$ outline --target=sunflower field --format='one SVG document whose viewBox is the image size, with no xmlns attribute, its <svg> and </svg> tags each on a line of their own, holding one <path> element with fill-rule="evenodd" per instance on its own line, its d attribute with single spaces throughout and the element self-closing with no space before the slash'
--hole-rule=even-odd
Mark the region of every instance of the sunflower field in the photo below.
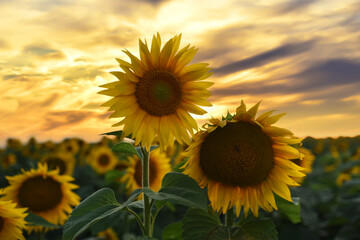
<svg viewBox="0 0 360 240">
<path fill-rule="evenodd" d="M 9 138 L 5 147 L 0 150 L 0 240 L 31 239 L 93 240 L 98 239 L 155 240 L 204 240 L 321 239 L 360 239 L 360 137 L 315 139 L 310 137 L 303 139 L 298 137 L 290 130 L 275 126 L 285 113 L 276 114 L 272 111 L 261 112 L 260 101 L 249 108 L 241 98 L 237 108 L 218 118 L 212 117 L 199 129 L 192 114 L 203 115 L 207 112 L 199 106 L 212 106 L 208 99 L 211 93 L 206 89 L 215 83 L 207 80 L 213 74 L 207 63 L 191 63 L 198 49 L 189 45 L 180 48 L 181 34 L 173 37 L 162 46 L 161 38 L 158 34 L 153 36 L 150 47 L 146 41 L 139 40 L 139 58 L 125 50 L 130 62 L 116 59 L 122 70 L 110 72 L 116 77 L 115 81 L 99 86 L 106 89 L 98 93 L 112 97 L 101 106 L 107 107 L 111 118 L 122 118 L 112 127 L 122 127 L 122 130 L 104 133 L 100 142 L 90 143 L 78 138 L 70 138 L 57 143 L 51 141 L 39 142 L 33 137 L 25 144 L 16 139 Z"/>
</svg>

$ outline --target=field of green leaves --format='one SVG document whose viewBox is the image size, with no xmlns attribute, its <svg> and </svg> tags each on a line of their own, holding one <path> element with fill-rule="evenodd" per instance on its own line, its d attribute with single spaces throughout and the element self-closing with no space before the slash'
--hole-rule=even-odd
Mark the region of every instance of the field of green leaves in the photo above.
<svg viewBox="0 0 360 240">
<path fill-rule="evenodd" d="M 293 204 L 276 196 L 278 210 L 271 213 L 260 210 L 259 218 L 255 219 L 251 214 L 245 219 L 243 215 L 236 219 L 236 223 L 232 228 L 225 227 L 226 216 L 208 211 L 189 207 L 185 204 L 176 204 L 176 200 L 154 206 L 156 218 L 152 239 L 174 240 L 207 239 L 305 239 L 309 240 L 336 239 L 360 239 L 360 136 L 350 138 L 346 137 L 320 139 L 308 138 L 303 140 L 302 147 L 310 150 L 315 159 L 309 163 L 312 170 L 308 173 L 301 186 L 291 189 Z M 16 139 L 8 139 L 6 145 L 0 149 L 0 188 L 6 188 L 9 184 L 8 178 L 38 168 L 38 163 L 47 164 L 49 169 L 58 169 L 60 174 L 72 176 L 74 184 L 78 186 L 74 191 L 83 200 L 101 189 L 103 196 L 114 193 L 117 202 L 125 204 L 141 176 L 135 160 L 128 154 L 115 149 L 119 139 L 104 137 L 99 142 L 89 143 L 81 139 L 66 139 L 59 143 L 49 141 L 40 143 L 34 137 L 24 144 Z M 101 239 L 138 239 L 142 234 L 138 221 L 130 211 L 138 212 L 140 216 L 141 196 L 135 196 L 133 203 L 126 206 L 126 210 L 100 218 L 82 232 L 77 238 L 90 240 Z M 160 182 L 155 187 L 161 188 L 161 180 L 167 172 L 182 172 L 181 166 L 185 160 L 181 154 L 186 147 L 175 144 L 163 156 L 153 159 L 159 159 L 163 162 L 150 162 L 150 182 Z M 55 240 L 63 238 L 63 226 L 53 223 L 45 217 L 33 213 L 26 216 L 26 221 L 33 227 L 32 231 L 24 230 L 25 239 L 44 239 Z M 166 175 L 167 180 L 171 181 L 171 175 Z M 77 222 L 74 226 L 85 226 Z"/>
</svg>

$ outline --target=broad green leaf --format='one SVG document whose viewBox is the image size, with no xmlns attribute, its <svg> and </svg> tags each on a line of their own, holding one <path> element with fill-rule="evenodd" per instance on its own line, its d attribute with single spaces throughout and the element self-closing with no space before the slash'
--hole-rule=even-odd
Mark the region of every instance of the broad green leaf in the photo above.
<svg viewBox="0 0 360 240">
<path fill-rule="evenodd" d="M 182 236 L 184 240 L 195 240 L 204 239 L 204 237 L 208 236 L 211 231 L 217 228 L 220 223 L 219 216 L 215 213 L 209 213 L 208 211 L 204 211 L 199 209 L 189 208 L 185 214 L 182 223 Z"/>
<path fill-rule="evenodd" d="M 202 209 L 205 211 L 207 210 L 207 196 L 202 189 L 201 189 L 196 181 L 190 177 L 181 173 L 172 172 L 165 175 L 162 181 L 162 186 L 158 194 L 164 197 L 163 201 L 164 200 L 177 204 Z"/>
<path fill-rule="evenodd" d="M 277 238 L 277 232 L 275 226 L 271 218 L 256 218 L 251 216 L 246 219 L 242 219 L 237 227 L 239 228 L 240 232 L 235 235 L 240 234 L 242 240 L 276 240 Z"/>
<path fill-rule="evenodd" d="M 26 218 L 25 219 L 31 227 L 32 226 L 39 226 L 55 228 L 59 228 L 61 226 L 53 224 L 48 222 L 48 221 L 41 217 L 30 212 L 28 212 L 28 214 Z"/>
<path fill-rule="evenodd" d="M 276 204 L 277 204 L 279 211 L 285 215 L 291 222 L 296 224 L 297 223 L 301 222 L 300 213 L 300 207 L 299 198 L 292 198 L 293 202 L 290 202 L 276 195 L 275 196 Z"/>
<path fill-rule="evenodd" d="M 132 144 L 125 142 L 121 142 L 119 143 L 114 146 L 113 146 L 112 150 L 116 152 L 126 153 L 131 154 L 138 155 L 140 157 L 138 154 L 137 150 L 135 148 Z"/>
<path fill-rule="evenodd" d="M 73 211 L 70 216 L 65 225 L 62 240 L 73 240 L 83 232 L 89 228 L 94 224 L 102 219 L 118 212 L 125 208 L 142 192 L 138 189 L 133 192 L 125 203 L 121 205 L 118 203 L 112 190 L 108 188 L 103 188 L 94 193 L 90 196 L 81 202 Z"/>
<path fill-rule="evenodd" d="M 162 239 L 165 240 L 182 240 L 181 234 L 182 228 L 182 222 L 175 222 L 170 224 L 163 230 L 162 235 Z"/>
<path fill-rule="evenodd" d="M 244 240 L 247 238 L 243 238 L 241 234 L 241 228 L 239 227 L 233 226 L 235 227 L 227 227 L 222 225 L 218 225 L 210 231 L 207 235 L 202 238 L 205 240 Z"/>
</svg>

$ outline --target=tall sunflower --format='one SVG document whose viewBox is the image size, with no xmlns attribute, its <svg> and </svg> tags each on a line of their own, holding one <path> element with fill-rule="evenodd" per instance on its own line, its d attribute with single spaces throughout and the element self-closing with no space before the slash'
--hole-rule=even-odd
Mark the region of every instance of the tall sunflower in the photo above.
<svg viewBox="0 0 360 240">
<path fill-rule="evenodd" d="M 184 172 L 196 180 L 202 188 L 208 186 L 208 194 L 213 210 L 224 213 L 230 208 L 235 206 L 237 216 L 239 216 L 242 206 L 247 217 L 249 209 L 257 217 L 259 207 L 269 212 L 277 208 L 274 197 L 274 193 L 287 200 L 292 201 L 288 186 L 295 186 L 300 185 L 291 178 L 305 176 L 300 172 L 304 169 L 289 160 L 300 158 L 300 152 L 288 144 L 299 144 L 301 139 L 293 137 L 293 133 L 286 129 L 270 126 L 279 120 L 284 114 L 272 115 L 273 111 L 264 113 L 255 119 L 260 102 L 247 111 L 243 100 L 236 110 L 236 114 L 227 120 L 211 119 L 205 131 L 201 130 L 195 136 L 193 141 L 184 154 L 190 158 L 184 166 Z"/>
<path fill-rule="evenodd" d="M 26 208 L 18 208 L 16 207 L 16 203 L 12 203 L 11 201 L 6 201 L 0 198 L 0 239 L 7 240 L 18 239 L 25 240 L 25 239 L 22 233 L 22 230 L 26 228 L 26 224 L 25 217 L 27 216 L 27 212 L 25 214 Z M 0 195 L 2 194 L 2 190 L 0 188 Z"/>
<path fill-rule="evenodd" d="M 87 158 L 87 161 L 90 165 L 96 172 L 100 174 L 104 174 L 108 171 L 114 169 L 115 166 L 118 162 L 118 158 L 117 158 L 109 147 L 101 146 L 99 147 L 94 147 L 90 152 L 90 153 Z"/>
<path fill-rule="evenodd" d="M 59 174 L 61 175 L 65 174 L 66 175 L 72 175 L 75 165 L 76 160 L 72 154 L 65 152 L 56 152 L 54 153 L 48 154 L 43 156 L 41 160 L 42 163 L 46 163 L 48 167 L 49 170 L 53 170 L 59 168 Z"/>
<path fill-rule="evenodd" d="M 162 178 L 166 175 L 165 174 L 171 171 L 170 160 L 166 155 L 166 154 L 160 151 L 160 147 L 150 152 L 149 163 L 149 178 L 150 182 L 149 187 L 154 191 L 159 191 L 161 187 Z M 125 173 L 121 179 L 121 182 L 126 183 L 126 187 L 129 194 L 135 190 L 142 187 L 142 169 L 141 160 L 136 156 L 132 156 L 128 158 L 129 164 L 128 168 L 125 171 Z"/>
<path fill-rule="evenodd" d="M 43 218 L 51 223 L 62 225 L 67 219 L 72 210 L 71 206 L 75 206 L 79 204 L 80 197 L 71 190 L 75 189 L 79 187 L 69 182 L 74 180 L 71 176 L 63 175 L 59 175 L 57 170 L 48 171 L 47 165 L 43 165 L 39 163 L 37 169 L 32 169 L 28 171 L 23 170 L 21 174 L 5 177 L 9 180 L 10 185 L 4 189 L 4 199 L 13 201 L 21 207 L 26 207 L 31 212 Z M 30 229 L 35 227 L 29 227 Z"/>
<path fill-rule="evenodd" d="M 299 166 L 300 166 L 303 168 L 302 172 L 306 174 L 310 173 L 312 170 L 312 165 L 315 159 L 315 157 L 310 150 L 302 147 L 298 148 L 299 152 L 303 154 L 303 158 L 302 159 L 298 158 L 299 159 L 293 159 L 292 161 Z M 303 176 L 302 178 L 292 178 L 299 183 L 300 183 L 304 180 Z"/>
<path fill-rule="evenodd" d="M 100 86 L 107 89 L 98 93 L 114 97 L 101 106 L 109 107 L 109 111 L 114 111 L 109 118 L 116 118 L 125 117 L 113 127 L 124 125 L 122 137 L 130 135 L 135 139 L 135 146 L 141 142 L 148 151 L 153 140 L 158 136 L 161 149 L 165 149 L 173 144 L 174 136 L 179 143 L 190 143 L 189 133 L 193 136 L 193 129 L 198 130 L 197 124 L 189 112 L 200 115 L 205 114 L 204 110 L 197 106 L 212 106 L 206 99 L 211 95 L 207 88 L 211 86 L 212 82 L 203 81 L 211 75 L 207 63 L 199 63 L 188 65 L 192 60 L 198 49 L 189 45 L 179 50 L 181 34 L 174 37 L 166 43 L 161 50 L 161 39 L 159 34 L 153 36 L 151 48 L 139 39 L 140 60 L 128 51 L 123 51 L 131 58 L 131 63 L 116 58 L 124 72 L 110 72 L 120 80 Z"/>
</svg>

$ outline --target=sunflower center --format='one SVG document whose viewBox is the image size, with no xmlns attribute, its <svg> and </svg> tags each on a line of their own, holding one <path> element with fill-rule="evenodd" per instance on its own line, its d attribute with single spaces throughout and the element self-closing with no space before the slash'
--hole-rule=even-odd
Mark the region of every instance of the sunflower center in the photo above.
<svg viewBox="0 0 360 240">
<path fill-rule="evenodd" d="M 36 212 L 40 212 L 47 211 L 53 209 L 61 202 L 62 198 L 62 192 L 60 183 L 56 181 L 50 177 L 44 178 L 41 176 L 35 176 L 37 177 L 30 178 L 23 183 L 19 190 L 18 196 L 19 204 L 23 207 L 27 207 L 31 211 Z"/>
<path fill-rule="evenodd" d="M 141 109 L 145 111 L 149 114 L 155 116 L 162 116 L 167 115 L 174 114 L 179 106 L 182 98 L 182 92 L 181 83 L 178 78 L 169 72 L 165 70 L 154 70 L 145 74 L 140 80 L 137 84 L 135 94 L 138 103 Z"/>
<path fill-rule="evenodd" d="M 120 171 L 126 170 L 125 169 L 129 166 L 127 164 L 123 163 L 119 163 L 115 165 L 114 169 Z"/>
<path fill-rule="evenodd" d="M 136 182 L 138 186 L 142 186 L 142 165 L 140 160 L 136 162 L 135 169 L 135 175 L 134 177 Z M 155 162 L 151 160 L 151 158 L 150 156 L 149 163 L 149 185 L 151 188 L 151 184 L 156 178 L 157 171 L 156 170 L 156 164 L 153 163 Z"/>
<path fill-rule="evenodd" d="M 65 173 L 67 169 L 67 167 L 65 163 L 61 158 L 55 157 L 50 157 L 50 158 L 46 160 L 47 165 L 50 170 L 55 170 L 53 169 L 59 168 L 59 174 L 61 174 L 61 175 Z"/>
<path fill-rule="evenodd" d="M 205 137 L 200 149 L 200 164 L 204 172 L 209 179 L 217 181 L 227 185 L 244 187 L 257 185 L 266 179 L 273 166 L 273 160 L 272 141 L 261 129 L 258 125 L 248 122 L 237 122 L 235 123 L 229 123 L 223 128 L 219 127 L 215 130 Z"/>
<path fill-rule="evenodd" d="M 101 154 L 98 159 L 98 163 L 102 166 L 107 166 L 109 164 L 110 160 L 109 156 L 105 154 Z"/>
<path fill-rule="evenodd" d="M 4 221 L 3 217 L 0 216 L 0 233 L 2 230 L 4 225 Z"/>
</svg>

